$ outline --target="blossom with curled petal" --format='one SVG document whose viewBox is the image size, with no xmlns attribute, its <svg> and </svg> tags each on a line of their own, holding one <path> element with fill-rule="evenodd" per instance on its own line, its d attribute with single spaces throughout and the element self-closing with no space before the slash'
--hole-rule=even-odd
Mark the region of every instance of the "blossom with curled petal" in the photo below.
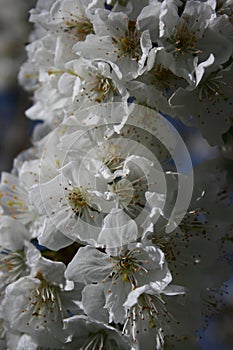
<svg viewBox="0 0 233 350">
<path fill-rule="evenodd" d="M 174 111 L 171 105 L 169 105 L 168 99 L 178 87 L 186 86 L 186 80 L 183 78 L 177 75 L 175 65 L 174 59 L 171 53 L 167 53 L 164 47 L 156 47 L 151 50 L 148 56 L 148 62 L 147 71 L 136 79 L 126 83 L 131 95 L 135 97 L 135 103 L 144 104 L 151 107 L 157 111 L 161 111 L 169 115 L 173 116 Z"/>
<path fill-rule="evenodd" d="M 168 53 L 172 53 L 175 59 L 176 70 L 176 74 L 186 79 L 190 84 L 195 83 L 195 68 L 196 62 L 200 63 L 206 61 L 212 52 L 218 65 L 227 61 L 230 57 L 232 53 L 232 44 L 228 38 L 220 31 L 214 10 L 208 3 L 197 1 L 189 1 L 185 2 L 184 7 L 182 2 L 174 2 L 167 0 L 161 4 L 159 37 L 158 42 L 159 46 L 164 46 Z M 225 17 L 226 25 L 228 20 Z"/>
<path fill-rule="evenodd" d="M 196 68 L 207 60 L 210 54 L 213 54 L 218 65 L 224 63 L 231 57 L 232 47 L 230 43 L 232 35 L 232 29 L 226 17 L 218 18 L 212 3 L 200 1 L 188 1 L 184 2 L 167 0 L 162 2 L 155 0 L 143 9 L 138 18 L 138 26 L 140 30 L 149 29 L 151 37 L 155 47 L 155 51 L 162 49 L 165 50 L 166 54 L 162 61 L 163 65 L 163 71 L 165 78 L 169 76 L 169 70 L 178 77 L 186 79 L 191 85 L 195 83 L 196 79 L 195 74 Z M 220 45 L 215 45 L 217 41 Z"/>
<path fill-rule="evenodd" d="M 110 317 L 110 322 L 123 323 L 125 318 L 125 313 L 122 306 L 131 290 L 148 283 L 158 287 L 163 288 L 169 284 L 171 280 L 171 275 L 164 259 L 164 255 L 161 250 L 152 245 L 139 243 L 132 243 L 122 249 L 118 248 L 118 254 L 110 255 L 102 252 L 93 247 L 86 247 L 80 248 L 78 252 L 68 266 L 66 272 L 66 277 L 70 280 L 82 282 L 87 284 L 96 283 L 103 283 L 105 294 L 105 308 L 109 311 Z"/>
<path fill-rule="evenodd" d="M 120 12 L 111 12 L 104 10 L 98 10 L 93 20 L 95 27 L 95 34 L 90 34 L 84 42 L 80 42 L 74 45 L 73 49 L 76 54 L 85 58 L 92 59 L 96 59 L 116 64 L 119 68 L 123 76 L 126 81 L 135 78 L 142 73 L 146 64 L 146 60 L 150 49 L 153 47 L 150 39 L 149 32 L 146 30 L 141 33 L 138 32 L 135 26 L 135 21 L 129 21 L 129 18 L 124 14 Z"/>
</svg>

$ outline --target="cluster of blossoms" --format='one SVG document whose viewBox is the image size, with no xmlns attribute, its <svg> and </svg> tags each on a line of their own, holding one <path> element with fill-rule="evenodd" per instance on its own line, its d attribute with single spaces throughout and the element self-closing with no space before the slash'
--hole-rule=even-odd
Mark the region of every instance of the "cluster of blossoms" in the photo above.
<svg viewBox="0 0 233 350">
<path fill-rule="evenodd" d="M 30 11 L 30 20 L 34 25 L 31 42 L 27 47 L 28 60 L 20 69 L 19 80 L 26 90 L 33 92 L 34 104 L 25 112 L 28 118 L 44 121 L 35 127 L 32 139 L 33 146 L 19 155 L 15 160 L 12 172 L 2 174 L 0 188 L 0 290 L 0 332 L 8 350 L 62 350 L 66 349 L 97 350 L 103 349 L 124 350 L 199 349 L 198 329 L 207 325 L 210 317 L 221 309 L 226 291 L 223 283 L 230 278 L 229 256 L 232 252 L 232 185 L 229 178 L 231 164 L 228 158 L 223 159 L 226 136 L 230 137 L 233 113 L 232 100 L 233 1 L 129 0 L 38 0 L 36 7 Z M 166 119 L 165 115 L 181 119 L 183 123 L 199 128 L 209 144 L 220 146 L 218 157 L 200 164 L 193 170 L 187 151 L 177 132 Z"/>
</svg>

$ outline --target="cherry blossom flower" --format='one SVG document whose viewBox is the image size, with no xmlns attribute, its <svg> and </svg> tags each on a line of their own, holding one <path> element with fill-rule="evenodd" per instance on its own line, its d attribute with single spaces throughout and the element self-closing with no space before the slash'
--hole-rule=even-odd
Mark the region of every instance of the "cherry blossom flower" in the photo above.
<svg viewBox="0 0 233 350">
<path fill-rule="evenodd" d="M 119 251 L 117 255 L 110 256 L 94 248 L 88 247 L 80 248 L 78 252 L 67 268 L 66 273 L 66 277 L 71 280 L 82 282 L 88 284 L 96 282 L 100 283 L 104 283 L 105 299 L 105 306 L 110 314 L 110 322 L 113 321 L 122 323 L 125 317 L 122 306 L 128 295 L 131 290 L 150 281 L 152 285 L 164 288 L 171 280 L 171 276 L 164 259 L 164 255 L 159 249 L 152 245 L 144 245 L 139 243 L 137 244 L 132 244 L 125 248 Z"/>
</svg>

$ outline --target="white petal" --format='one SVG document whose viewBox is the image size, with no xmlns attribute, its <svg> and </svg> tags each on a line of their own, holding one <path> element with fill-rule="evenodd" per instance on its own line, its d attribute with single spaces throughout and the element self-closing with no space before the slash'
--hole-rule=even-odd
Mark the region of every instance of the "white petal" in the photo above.
<svg viewBox="0 0 233 350">
<path fill-rule="evenodd" d="M 85 247 L 81 247 L 78 252 L 72 260 L 68 265 L 65 273 L 65 277 L 76 282 L 92 283 L 96 282 L 100 282 L 106 278 L 110 273 L 112 269 L 112 262 L 109 260 L 107 255 L 94 248 L 89 246 Z"/>
<path fill-rule="evenodd" d="M 110 213 L 104 218 L 103 226 L 98 238 L 98 243 L 109 248 L 114 247 L 118 247 L 127 244 L 136 240 L 137 238 L 138 230 L 135 221 L 130 218 L 123 210 L 119 209 L 112 209 Z"/>
</svg>

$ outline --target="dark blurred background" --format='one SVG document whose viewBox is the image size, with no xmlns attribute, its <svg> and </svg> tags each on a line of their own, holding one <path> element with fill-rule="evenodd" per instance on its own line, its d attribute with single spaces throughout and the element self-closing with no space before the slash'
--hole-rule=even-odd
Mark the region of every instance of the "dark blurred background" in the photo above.
<svg viewBox="0 0 233 350">
<path fill-rule="evenodd" d="M 28 147 L 30 143 L 29 138 L 32 127 L 32 123 L 24 117 L 24 110 L 30 105 L 30 98 L 18 84 L 17 77 L 20 65 L 26 60 L 25 46 L 29 39 L 29 35 L 32 29 L 31 25 L 28 21 L 29 9 L 34 6 L 36 0 L 0 0 L 0 171 L 10 171 L 13 158 L 22 150 Z"/>
</svg>

